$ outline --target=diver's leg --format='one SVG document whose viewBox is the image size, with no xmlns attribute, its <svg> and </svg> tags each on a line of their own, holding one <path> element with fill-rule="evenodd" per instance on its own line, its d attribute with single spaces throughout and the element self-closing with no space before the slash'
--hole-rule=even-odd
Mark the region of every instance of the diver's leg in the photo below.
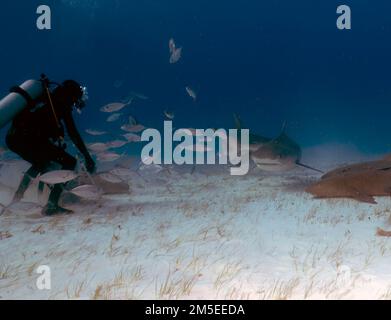
<svg viewBox="0 0 391 320">
<path fill-rule="evenodd" d="M 18 202 L 22 199 L 25 192 L 28 188 L 32 180 L 37 176 L 39 172 L 34 165 L 33 157 L 34 153 L 31 149 L 31 147 L 34 143 L 31 141 L 27 141 L 31 143 L 26 143 L 27 138 L 23 136 L 17 135 L 15 130 L 12 126 L 8 131 L 6 138 L 6 144 L 9 149 L 15 153 L 28 162 L 33 165 L 25 172 L 13 198 L 12 203 Z"/>
<path fill-rule="evenodd" d="M 38 174 L 45 172 L 49 165 L 51 160 L 47 158 L 45 150 L 46 151 L 48 142 L 29 136 L 16 134 L 16 130 L 11 127 L 6 137 L 6 143 L 9 149 L 20 156 L 23 159 L 32 165 L 24 175 L 14 196 L 13 202 L 17 202 L 21 200 L 25 192 L 28 188 L 32 180 L 37 177 Z M 39 182 L 39 191 L 43 192 L 43 184 Z"/>
<path fill-rule="evenodd" d="M 53 187 L 50 193 L 48 202 L 46 206 L 44 207 L 43 212 L 44 215 L 67 214 L 72 213 L 72 211 L 61 207 L 58 204 L 60 198 L 63 191 L 64 184 L 58 184 Z M 54 149 L 50 148 L 53 156 L 51 160 L 61 164 L 63 170 L 74 170 L 77 164 L 77 160 L 63 150 L 54 146 L 53 145 Z"/>
<path fill-rule="evenodd" d="M 15 194 L 13 199 L 13 203 L 15 202 L 19 202 L 23 197 L 25 192 L 28 188 L 32 180 L 37 177 L 37 176 L 40 172 L 40 170 L 34 165 L 30 167 L 30 168 L 24 175 Z"/>
<path fill-rule="evenodd" d="M 63 191 L 63 186 L 60 184 L 54 186 L 50 193 L 47 205 L 44 207 L 42 213 L 49 216 L 53 215 L 62 214 L 68 214 L 72 213 L 72 210 L 70 210 L 63 208 L 58 205 L 59 200 Z"/>
</svg>

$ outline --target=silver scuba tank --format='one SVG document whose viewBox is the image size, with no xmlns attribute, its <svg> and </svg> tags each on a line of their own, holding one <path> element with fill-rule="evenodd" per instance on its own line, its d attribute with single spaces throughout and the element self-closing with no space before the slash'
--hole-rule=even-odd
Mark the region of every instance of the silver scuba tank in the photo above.
<svg viewBox="0 0 391 320">
<path fill-rule="evenodd" d="M 0 129 L 4 127 L 8 123 L 13 120 L 13 118 L 35 100 L 42 96 L 44 93 L 44 88 L 42 82 L 38 80 L 28 80 L 18 87 L 13 88 L 9 94 L 0 101 Z"/>
</svg>

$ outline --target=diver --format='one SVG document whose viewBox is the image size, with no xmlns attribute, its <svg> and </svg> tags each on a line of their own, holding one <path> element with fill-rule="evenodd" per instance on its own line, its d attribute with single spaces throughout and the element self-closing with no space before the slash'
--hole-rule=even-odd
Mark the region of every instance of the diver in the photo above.
<svg viewBox="0 0 391 320">
<path fill-rule="evenodd" d="M 43 94 L 37 99 L 32 100 L 20 87 L 15 87 L 14 91 L 23 96 L 29 102 L 29 106 L 20 111 L 13 119 L 6 136 L 6 143 L 9 149 L 31 164 L 31 166 L 24 176 L 14 196 L 13 202 L 21 200 L 31 181 L 39 175 L 48 171 L 52 163 L 60 164 L 63 170 L 74 170 L 77 164 L 76 158 L 66 152 L 66 145 L 64 141 L 65 132 L 64 124 L 69 137 L 85 159 L 85 166 L 88 172 L 93 173 L 95 169 L 95 163 L 88 151 L 76 127 L 72 114 L 73 109 L 80 112 L 85 105 L 85 90 L 76 81 L 67 80 L 60 84 L 56 84 L 56 88 L 50 89 L 51 82 L 42 74 Z M 50 215 L 71 213 L 73 211 L 60 207 L 58 204 L 64 185 L 58 184 L 52 187 L 47 204 L 41 212 L 45 215 Z"/>
</svg>

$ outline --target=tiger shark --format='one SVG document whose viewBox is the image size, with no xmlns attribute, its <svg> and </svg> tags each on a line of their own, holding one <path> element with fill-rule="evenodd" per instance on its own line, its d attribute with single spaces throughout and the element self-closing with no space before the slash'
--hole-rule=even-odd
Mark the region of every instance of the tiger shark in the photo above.
<svg viewBox="0 0 391 320">
<path fill-rule="evenodd" d="M 284 123 L 282 130 L 279 136 L 275 138 L 270 138 L 249 132 L 249 142 L 250 156 L 258 168 L 264 171 L 275 172 L 279 172 L 291 170 L 297 166 L 312 170 L 320 173 L 324 173 L 322 171 L 301 163 L 301 158 L 302 154 L 301 147 L 292 139 L 286 134 L 286 124 Z M 235 123 L 237 129 L 242 129 L 242 122 L 238 115 L 234 114 Z"/>
</svg>

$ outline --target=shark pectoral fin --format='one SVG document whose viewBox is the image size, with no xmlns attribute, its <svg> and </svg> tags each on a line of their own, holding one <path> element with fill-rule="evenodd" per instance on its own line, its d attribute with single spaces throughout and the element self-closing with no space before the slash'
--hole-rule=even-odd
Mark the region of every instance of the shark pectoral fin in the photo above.
<svg viewBox="0 0 391 320">
<path fill-rule="evenodd" d="M 358 196 L 353 198 L 361 202 L 363 202 L 371 204 L 377 204 L 377 203 L 373 196 L 365 195 L 366 194 L 361 194 Z"/>
<path fill-rule="evenodd" d="M 356 189 L 353 189 L 353 193 L 352 198 L 358 201 L 373 204 L 377 204 L 377 203 L 374 197 L 365 193 L 362 192 Z"/>
</svg>

